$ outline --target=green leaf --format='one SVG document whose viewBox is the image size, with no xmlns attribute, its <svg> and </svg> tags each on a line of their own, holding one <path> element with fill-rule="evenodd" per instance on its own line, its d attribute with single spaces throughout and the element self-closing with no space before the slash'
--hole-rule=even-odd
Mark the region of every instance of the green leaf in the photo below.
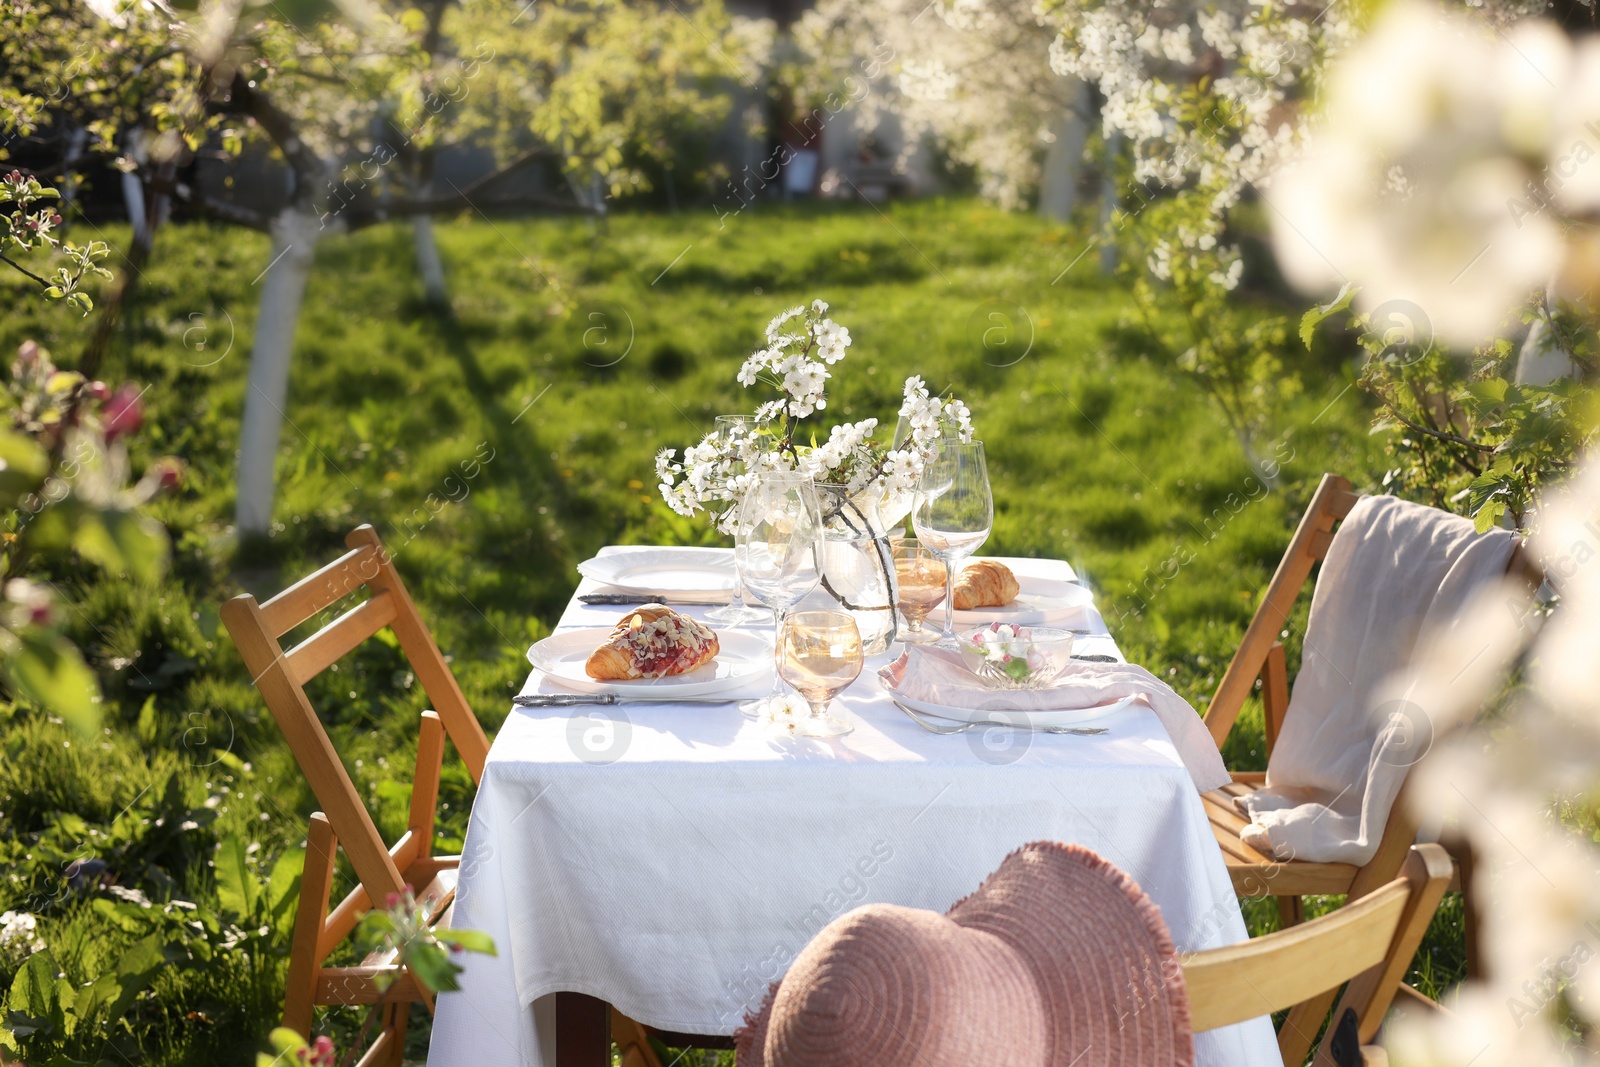
<svg viewBox="0 0 1600 1067">
<path fill-rule="evenodd" d="M 30 438 L 10 430 L 0 430 L 0 504 L 11 507 L 24 495 L 37 489 L 42 484 L 49 469 L 48 455 L 40 445 Z"/>
<path fill-rule="evenodd" d="M 1314 306 L 1303 314 L 1299 328 L 1299 337 L 1306 348 L 1310 349 L 1317 326 L 1332 316 L 1349 308 L 1358 288 L 1347 282 L 1332 301 L 1327 304 Z"/>
<path fill-rule="evenodd" d="M 460 989 L 456 976 L 464 969 L 452 961 L 446 951 L 437 944 L 421 942 L 412 942 L 403 954 L 403 961 L 420 983 L 433 992 L 452 992 Z"/>
<path fill-rule="evenodd" d="M 266 903 L 272 926 L 279 934 L 287 936 L 292 930 L 299 896 L 298 890 L 303 872 L 306 852 L 298 849 L 288 849 L 278 858 L 271 872 L 266 891 Z"/>
<path fill-rule="evenodd" d="M 114 572 L 125 571 L 137 581 L 150 582 L 159 578 L 165 567 L 168 545 L 164 529 L 154 520 L 131 511 L 108 510 L 87 513 L 82 516 L 72 538 L 73 547 L 86 559 Z"/>
<path fill-rule="evenodd" d="M 307 1043 L 303 1037 L 295 1031 L 284 1027 L 277 1027 L 269 1035 L 269 1040 L 275 1054 L 257 1053 L 257 1067 L 281 1067 L 285 1064 L 299 1065 L 305 1061 L 302 1054 L 309 1051 Z"/>
<path fill-rule="evenodd" d="M 143 702 L 136 724 L 136 733 L 141 743 L 148 747 L 152 746 L 156 743 L 158 735 L 158 720 L 154 693 Z"/>
<path fill-rule="evenodd" d="M 31 954 L 14 976 L 6 1002 L 8 1014 L 6 1027 L 24 1037 L 35 1033 L 60 1034 L 65 1030 L 56 963 L 49 950 Z"/>
<path fill-rule="evenodd" d="M 17 633 L 0 629 L 0 650 L 5 653 L 4 669 L 8 679 L 16 690 L 41 707 L 65 720 L 84 734 L 92 734 L 99 729 L 102 715 L 97 680 L 76 647 L 65 637 L 48 630 L 29 628 Z"/>
<path fill-rule="evenodd" d="M 1467 390 L 1470 395 L 1479 400 L 1491 404 L 1498 404 L 1505 401 L 1509 384 L 1504 378 L 1491 378 L 1471 383 Z"/>
<path fill-rule="evenodd" d="M 458 945 L 464 950 L 493 956 L 497 955 L 495 943 L 486 932 L 474 930 L 440 930 L 435 932 L 436 939 L 444 943 Z"/>
<path fill-rule="evenodd" d="M 243 838 L 234 833 L 219 843 L 215 861 L 215 873 L 219 902 L 222 910 L 237 916 L 248 918 L 254 914 L 260 887 L 247 862 Z"/>
<path fill-rule="evenodd" d="M 1484 504 L 1473 516 L 1475 529 L 1480 534 L 1485 533 L 1494 528 L 1507 510 L 1507 505 L 1503 500 L 1493 499 Z"/>
<path fill-rule="evenodd" d="M 161 934 L 153 934 L 138 942 L 124 953 L 117 963 L 116 979 L 119 987 L 117 996 L 110 1004 L 107 1014 L 110 1019 L 119 1019 L 131 1008 L 137 995 L 148 987 L 156 975 L 168 962 L 163 946 Z"/>
</svg>

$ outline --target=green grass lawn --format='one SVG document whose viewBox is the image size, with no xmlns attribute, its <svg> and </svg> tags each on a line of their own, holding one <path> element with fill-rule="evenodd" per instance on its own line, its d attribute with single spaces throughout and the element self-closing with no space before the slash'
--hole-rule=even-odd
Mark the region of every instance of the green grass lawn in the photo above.
<svg viewBox="0 0 1600 1067">
<path fill-rule="evenodd" d="M 446 316 L 423 305 L 408 228 L 385 227 L 323 244 L 304 306 L 278 468 L 277 524 L 266 543 L 241 548 L 232 533 L 234 460 L 266 238 L 238 231 L 184 225 L 163 230 L 137 306 L 107 375 L 150 385 L 141 458 L 175 452 L 191 464 L 181 491 L 157 505 L 176 548 L 170 575 L 156 588 L 63 566 L 50 575 L 77 600 L 70 628 L 101 671 L 107 697 L 105 736 L 90 743 L 25 710 L 0 710 L 0 907 L 40 911 L 42 935 L 74 986 L 111 967 L 148 932 L 193 918 L 168 900 L 190 901 L 215 920 L 189 933 L 116 1026 L 77 1033 L 65 1046 L 77 1060 L 168 1064 L 244 1063 L 278 1015 L 286 933 L 212 873 L 218 841 L 252 842 L 244 861 L 266 887 L 275 857 L 299 847 L 313 802 L 217 618 L 218 603 L 241 590 L 271 592 L 340 553 L 346 530 L 367 521 L 381 532 L 486 729 L 495 730 L 527 672 L 523 650 L 550 627 L 578 580 L 573 565 L 606 543 L 698 539 L 701 528 L 666 513 L 653 489 L 652 454 L 698 440 L 717 413 L 754 409 L 733 374 L 778 309 L 821 296 L 854 337 L 826 415 L 893 419 L 903 378 L 913 372 L 967 400 L 989 454 L 998 515 L 986 552 L 1064 557 L 1091 579 L 1124 650 L 1204 707 L 1319 475 L 1335 470 L 1372 489 L 1383 460 L 1365 408 L 1340 371 L 1304 362 L 1305 391 L 1278 414 L 1261 451 L 1284 461 L 1281 485 L 1267 493 L 1254 482 L 1236 441 L 1195 384 L 1140 341 L 1125 294 L 1098 272 L 1082 232 L 967 201 L 925 201 L 886 208 L 761 209 L 718 223 L 711 215 L 615 216 L 598 229 L 583 221 L 456 220 L 438 227 L 455 306 Z M 372 643 L 319 680 L 313 693 L 352 772 L 390 835 L 404 824 L 420 692 L 395 649 Z M 38 339 L 69 365 L 87 325 L 33 301 L 8 277 L 0 342 Z M 1032 346 L 1010 366 L 977 343 L 991 310 L 1024 307 Z M 1443 915 L 1425 969 L 1433 989 L 1460 975 L 1459 910 Z M 473 795 L 464 769 L 447 767 L 440 845 L 459 845 Z M 156 901 L 152 909 L 62 879 L 63 865 L 84 857 L 105 861 L 105 876 Z M 1264 767 L 1258 709 L 1248 711 L 1228 747 L 1234 768 Z M 584 337 L 598 310 L 621 332 Z M 360 1019 L 340 1012 L 326 1026 L 347 1036 Z M 1261 930 L 1276 909 L 1255 902 L 1249 918 Z M 1293 665 L 1303 610 L 1288 634 Z M 0 986 L 9 986 L 15 962 L 0 962 Z"/>
</svg>

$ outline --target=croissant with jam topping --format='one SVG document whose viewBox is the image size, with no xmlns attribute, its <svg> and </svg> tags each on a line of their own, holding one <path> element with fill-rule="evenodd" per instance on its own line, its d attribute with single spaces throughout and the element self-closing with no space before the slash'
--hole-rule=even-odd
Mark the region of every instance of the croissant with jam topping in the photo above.
<svg viewBox="0 0 1600 1067">
<path fill-rule="evenodd" d="M 633 610 L 621 618 L 606 641 L 589 656 L 584 669 L 592 679 L 606 681 L 656 678 L 686 673 L 712 660 L 719 651 L 719 639 L 710 627 L 663 605 L 646 605 Z"/>
</svg>

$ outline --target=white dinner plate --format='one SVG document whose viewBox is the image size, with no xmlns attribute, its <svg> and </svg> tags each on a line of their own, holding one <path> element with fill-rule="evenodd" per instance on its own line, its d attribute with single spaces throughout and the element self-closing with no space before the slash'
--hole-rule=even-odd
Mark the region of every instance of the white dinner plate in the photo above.
<svg viewBox="0 0 1600 1067">
<path fill-rule="evenodd" d="M 731 597 L 735 574 L 733 552 L 727 549 L 686 547 L 652 547 L 594 557 L 576 565 L 580 574 L 616 588 L 645 595 L 674 596 Z"/>
<path fill-rule="evenodd" d="M 956 624 L 965 627 L 976 627 L 995 622 L 1004 622 L 1027 626 L 1046 625 L 1067 628 L 1085 628 L 1090 620 L 1089 610 L 1094 600 L 1092 590 L 1061 577 L 1064 568 L 1058 561 L 1016 557 L 977 557 L 995 559 L 1008 567 L 1017 579 L 1021 591 L 1009 605 L 954 611 Z M 936 621 L 942 617 L 942 606 L 936 606 L 929 618 Z"/>
<path fill-rule="evenodd" d="M 984 722 L 992 720 L 1037 728 L 1052 726 L 1073 726 L 1098 720 L 1123 711 L 1138 700 L 1137 696 L 1131 696 L 1107 704 L 1078 709 L 1068 709 L 1041 711 L 1023 711 L 995 708 L 980 709 L 960 708 L 912 698 L 885 687 L 894 699 L 918 713 L 959 722 Z"/>
<path fill-rule="evenodd" d="M 563 687 L 585 693 L 610 694 L 647 699 L 664 699 L 701 697 L 727 692 L 772 668 L 772 645 L 762 636 L 739 630 L 718 631 L 719 653 L 712 661 L 684 674 L 651 679 L 601 681 L 590 678 L 583 668 L 588 657 L 612 632 L 607 626 L 562 631 L 533 644 L 526 653 L 530 663 Z"/>
</svg>

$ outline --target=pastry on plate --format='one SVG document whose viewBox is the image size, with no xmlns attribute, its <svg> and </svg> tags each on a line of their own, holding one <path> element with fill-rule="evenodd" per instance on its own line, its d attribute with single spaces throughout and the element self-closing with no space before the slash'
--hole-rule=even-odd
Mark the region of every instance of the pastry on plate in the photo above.
<svg viewBox="0 0 1600 1067">
<path fill-rule="evenodd" d="M 954 608 L 959 610 L 1010 605 L 1020 591 L 1019 583 L 1009 568 L 995 560 L 981 559 L 970 562 L 960 573 L 954 586 Z"/>
<path fill-rule="evenodd" d="M 687 673 L 711 661 L 719 651 L 719 639 L 710 627 L 663 605 L 646 605 L 631 611 L 621 618 L 605 642 L 592 652 L 585 663 L 585 672 L 593 679 L 607 681 L 657 678 Z"/>
</svg>

